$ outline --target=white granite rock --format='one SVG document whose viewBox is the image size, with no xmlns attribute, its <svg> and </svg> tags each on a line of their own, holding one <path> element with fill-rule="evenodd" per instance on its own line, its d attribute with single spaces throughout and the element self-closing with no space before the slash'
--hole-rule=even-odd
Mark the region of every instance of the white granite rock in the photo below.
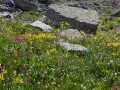
<svg viewBox="0 0 120 90">
<path fill-rule="evenodd" d="M 46 32 L 51 32 L 52 31 L 52 27 L 46 24 L 41 22 L 42 21 L 36 21 L 32 23 L 31 26 L 40 28 L 41 29 Z"/>
<path fill-rule="evenodd" d="M 78 40 L 82 38 L 83 37 L 81 33 L 76 29 L 66 29 L 68 30 L 64 30 L 59 33 L 60 35 L 66 37 L 70 40 Z"/>
<path fill-rule="evenodd" d="M 58 43 L 59 45 L 68 51 L 75 51 L 86 52 L 88 49 L 85 47 L 81 45 L 75 44 L 71 44 L 67 42 L 63 39 L 60 39 Z"/>
</svg>

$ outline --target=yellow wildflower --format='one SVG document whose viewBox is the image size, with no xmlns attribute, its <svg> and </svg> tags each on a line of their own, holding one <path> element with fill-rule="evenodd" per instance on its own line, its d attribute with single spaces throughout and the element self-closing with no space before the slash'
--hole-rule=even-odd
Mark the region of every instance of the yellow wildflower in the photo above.
<svg viewBox="0 0 120 90">
<path fill-rule="evenodd" d="M 111 40 L 108 36 L 105 41 L 108 42 L 112 41 Z"/>
<path fill-rule="evenodd" d="M 48 23 L 51 23 L 50 19 L 49 21 L 48 19 Z"/>
<path fill-rule="evenodd" d="M 120 45 L 120 43 L 118 42 L 114 43 L 109 43 L 107 46 L 119 47 Z"/>
<path fill-rule="evenodd" d="M 114 20 L 113 25 L 117 25 L 117 21 L 116 23 Z"/>
<path fill-rule="evenodd" d="M 75 55 L 76 58 L 78 58 L 78 55 Z"/>
<path fill-rule="evenodd" d="M 120 22 L 120 18 L 118 18 L 117 21 Z"/>
<path fill-rule="evenodd" d="M 72 37 L 74 40 L 74 38 L 78 38 L 78 34 L 74 34 Z"/>
<path fill-rule="evenodd" d="M 54 48 L 50 50 L 50 53 L 56 52 L 56 48 Z"/>
<path fill-rule="evenodd" d="M 64 24 L 64 21 L 62 21 L 61 24 Z"/>
<path fill-rule="evenodd" d="M 112 53 L 112 56 L 117 56 L 119 54 L 117 53 Z"/>
<path fill-rule="evenodd" d="M 55 37 L 51 34 L 48 34 L 42 33 L 37 35 L 30 34 L 26 34 L 28 41 L 32 41 L 37 40 L 42 42 L 41 38 L 42 39 L 45 39 L 43 38 L 48 39 L 46 38 L 51 39 Z"/>
<path fill-rule="evenodd" d="M 50 82 L 51 85 L 57 84 L 54 82 Z"/>
<path fill-rule="evenodd" d="M 28 41 L 30 42 L 34 40 L 34 35 L 30 34 L 26 34 Z"/>
<path fill-rule="evenodd" d="M 0 80 L 4 80 L 5 79 L 4 76 L 7 72 L 7 70 L 4 70 L 0 75 Z"/>
<path fill-rule="evenodd" d="M 86 36 L 86 33 L 82 31 L 80 31 L 81 34 L 85 36 Z"/>
<path fill-rule="evenodd" d="M 68 54 L 65 54 L 66 59 L 68 56 Z"/>
<path fill-rule="evenodd" d="M 38 35 L 35 37 L 42 38 L 52 38 L 55 37 L 50 34 L 47 34 L 43 33 Z"/>
<path fill-rule="evenodd" d="M 43 64 L 43 62 L 40 62 L 40 64 Z"/>
<path fill-rule="evenodd" d="M 4 17 L 0 15 L 1 20 L 3 17 L 4 19 Z"/>
<path fill-rule="evenodd" d="M 69 26 L 70 24 L 68 22 L 64 22 L 66 26 Z"/>
<path fill-rule="evenodd" d="M 4 75 L 2 74 L 0 74 L 0 80 L 4 80 Z"/>
<path fill-rule="evenodd" d="M 18 81 L 21 83 L 23 83 L 23 80 L 21 79 Z"/>
<path fill-rule="evenodd" d="M 98 38 L 96 37 L 92 38 L 95 40 Z"/>
<path fill-rule="evenodd" d="M 7 73 L 7 70 L 4 70 L 2 73 L 3 75 Z"/>
<path fill-rule="evenodd" d="M 7 30 L 12 30 L 14 29 L 10 26 L 11 27 L 7 27 Z"/>
<path fill-rule="evenodd" d="M 116 37 L 115 40 L 118 41 L 118 37 Z"/>
<path fill-rule="evenodd" d="M 48 49 L 46 52 L 47 55 L 50 55 L 50 53 Z"/>
<path fill-rule="evenodd" d="M 24 83 L 23 80 L 23 79 L 16 77 L 17 78 L 13 78 L 13 83 Z"/>
<path fill-rule="evenodd" d="M 48 50 L 47 49 L 46 54 L 49 55 L 55 52 L 56 52 L 56 48 L 52 48 L 54 49 Z"/>
</svg>

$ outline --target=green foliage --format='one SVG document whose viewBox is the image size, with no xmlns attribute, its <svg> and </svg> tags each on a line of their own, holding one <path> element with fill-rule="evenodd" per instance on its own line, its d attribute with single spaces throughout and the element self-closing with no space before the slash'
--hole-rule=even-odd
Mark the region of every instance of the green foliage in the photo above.
<svg viewBox="0 0 120 90">
<path fill-rule="evenodd" d="M 29 21 L 37 20 L 38 18 L 39 17 L 45 14 L 42 12 L 42 13 L 31 11 L 27 11 L 29 12 L 25 12 L 22 14 L 15 14 L 13 15 L 17 18 L 16 19 L 20 20 Z"/>
<path fill-rule="evenodd" d="M 100 16 L 100 19 L 99 28 L 103 30 L 108 30 L 106 31 L 111 30 L 113 30 L 115 27 L 120 26 L 119 18 L 115 18 L 107 16 L 108 17 L 102 16 Z"/>
</svg>

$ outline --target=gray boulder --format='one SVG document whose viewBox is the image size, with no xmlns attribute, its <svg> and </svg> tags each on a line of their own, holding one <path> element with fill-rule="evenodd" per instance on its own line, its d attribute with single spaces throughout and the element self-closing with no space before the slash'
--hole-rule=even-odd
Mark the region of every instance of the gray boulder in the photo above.
<svg viewBox="0 0 120 90">
<path fill-rule="evenodd" d="M 16 7 L 22 9 L 20 10 L 30 11 L 28 10 L 33 11 L 37 11 L 38 9 L 38 5 L 27 0 L 13 0 L 14 3 Z"/>
<path fill-rule="evenodd" d="M 111 14 L 113 15 L 111 16 L 120 17 L 120 8 L 118 9 Z"/>
<path fill-rule="evenodd" d="M 98 13 L 96 11 L 92 10 L 88 10 L 81 8 L 73 7 L 62 5 L 55 5 L 53 4 L 49 6 L 50 8 L 47 12 L 47 20 L 50 20 L 56 23 L 58 23 L 63 21 L 67 21 L 71 25 L 73 29 L 83 30 L 88 33 L 95 32 L 96 32 L 98 25 L 99 20 Z"/>
<path fill-rule="evenodd" d="M 41 22 L 42 21 L 36 21 L 32 23 L 31 26 L 39 28 L 46 32 L 51 32 L 52 31 L 52 27 L 50 27 L 50 26 L 46 24 Z"/>
<path fill-rule="evenodd" d="M 1 2 L 5 4 L 10 3 L 12 3 L 11 0 L 1 0 Z"/>
<path fill-rule="evenodd" d="M 64 30 L 59 33 L 59 35 L 66 37 L 70 40 L 78 40 L 82 38 L 83 37 L 80 32 L 76 29 L 66 29 L 68 30 Z"/>
<path fill-rule="evenodd" d="M 81 45 L 75 44 L 71 44 L 67 42 L 63 39 L 60 39 L 58 43 L 59 45 L 68 51 L 74 51 L 72 52 L 76 51 L 85 52 L 89 50 L 85 47 Z"/>
<path fill-rule="evenodd" d="M 0 0 L 1 5 L 2 4 L 6 4 L 10 6 L 14 4 L 12 0 Z"/>
</svg>

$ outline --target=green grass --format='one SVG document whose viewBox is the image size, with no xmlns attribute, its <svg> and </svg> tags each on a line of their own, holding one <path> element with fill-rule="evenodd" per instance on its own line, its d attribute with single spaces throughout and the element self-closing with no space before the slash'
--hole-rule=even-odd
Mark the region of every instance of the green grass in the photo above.
<svg viewBox="0 0 120 90">
<path fill-rule="evenodd" d="M 77 41 L 71 41 L 67 40 L 68 42 L 76 44 L 80 44 L 88 48 L 88 52 L 84 53 L 84 55 L 80 55 L 79 52 L 74 53 L 68 52 L 55 43 L 61 38 L 57 33 L 58 32 L 71 27 L 65 22 L 61 23 L 60 27 L 56 28 L 53 24 L 49 22 L 48 24 L 53 26 L 53 30 L 51 33 L 47 33 L 43 32 L 37 28 L 31 27 L 28 23 L 26 26 L 26 22 L 30 23 L 38 19 L 43 14 L 34 12 L 25 12 L 23 15 L 15 14 L 15 20 L 8 20 L 1 17 L 0 20 L 0 62 L 2 69 L 0 69 L 0 86 L 1 90 L 109 90 L 111 89 L 116 90 L 114 84 L 120 85 L 120 33 L 114 32 L 112 29 L 117 25 L 113 23 L 120 25 L 120 19 L 116 18 L 115 20 L 111 21 L 105 21 L 105 17 L 100 16 L 101 21 L 99 25 L 99 28 L 96 35 L 88 34 L 83 33 L 85 32 L 80 31 L 83 35 L 85 37 Z M 105 32 L 100 29 L 104 27 L 106 30 Z"/>
</svg>

